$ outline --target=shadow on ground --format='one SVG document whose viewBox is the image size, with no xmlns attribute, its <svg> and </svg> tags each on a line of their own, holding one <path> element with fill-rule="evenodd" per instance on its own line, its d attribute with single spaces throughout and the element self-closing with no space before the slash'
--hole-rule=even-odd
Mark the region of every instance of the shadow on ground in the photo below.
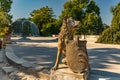
<svg viewBox="0 0 120 80">
<path fill-rule="evenodd" d="M 17 45 L 12 45 L 13 48 L 16 55 L 25 59 L 31 62 L 41 66 L 47 66 L 52 67 L 54 64 L 56 56 L 57 50 L 57 48 L 53 47 L 54 48 L 45 47 L 31 46 Z"/>
<path fill-rule="evenodd" d="M 90 60 L 91 65 L 94 64 L 96 64 L 92 66 L 95 68 L 107 68 L 107 66 L 103 64 L 120 64 L 120 49 L 112 48 L 95 48 L 93 49 L 88 49 L 88 52 Z"/>
<path fill-rule="evenodd" d="M 120 65 L 120 49 L 112 48 L 94 48 L 92 49 L 88 49 L 89 58 L 90 62 L 90 65 L 92 69 L 91 73 L 94 74 L 106 76 L 113 77 L 120 77 L 120 72 L 117 72 L 117 68 L 118 69 L 119 69 L 118 65 Z M 102 70 L 106 69 L 110 69 L 115 71 L 113 72 L 109 72 L 100 70 L 97 69 L 104 69 Z M 116 67 L 112 65 L 117 65 L 117 67 Z M 115 80 L 113 79 L 108 79 L 111 80 Z M 116 73 L 113 73 L 115 72 L 116 70 Z M 110 66 L 112 67 L 109 67 Z"/>
<path fill-rule="evenodd" d="M 108 68 L 108 65 L 105 64 L 115 64 L 120 65 L 120 49 L 112 48 L 92 48 L 94 49 L 89 49 L 87 50 L 89 55 L 90 65 L 92 69 L 91 73 L 94 74 L 107 76 L 120 77 L 120 74 L 118 73 L 109 72 L 100 70 L 97 70 L 97 68 L 102 69 Z M 31 62 L 37 64 L 41 66 L 47 66 L 52 67 L 54 65 L 57 51 L 57 47 L 45 47 L 33 45 L 30 46 L 29 44 L 29 46 L 20 44 L 13 44 L 12 46 L 14 50 L 16 55 L 25 59 L 26 59 Z M 51 39 L 53 40 L 26 40 L 28 41 L 20 40 L 15 40 L 17 41 L 13 40 L 16 42 L 28 42 L 32 43 L 36 42 L 39 43 L 44 42 L 48 43 L 57 42 L 57 40 L 55 39 Z M 114 67 L 112 68 L 117 70 L 116 71 L 118 70 L 115 68 Z M 114 79 L 110 79 L 108 80 L 112 80 Z M 100 79 L 95 79 L 98 80 Z"/>
</svg>

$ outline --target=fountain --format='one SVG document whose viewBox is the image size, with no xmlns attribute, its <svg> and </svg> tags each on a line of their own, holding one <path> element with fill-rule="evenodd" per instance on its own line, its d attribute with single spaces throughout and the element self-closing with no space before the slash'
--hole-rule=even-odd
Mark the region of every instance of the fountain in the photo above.
<svg viewBox="0 0 120 80">
<path fill-rule="evenodd" d="M 40 34 L 39 35 L 39 30 L 35 23 L 34 23 L 31 21 L 24 19 L 20 19 L 16 20 L 16 21 L 12 23 L 13 35 L 21 36 L 22 38 L 20 39 L 28 39 L 27 36 L 39 36 Z"/>
</svg>

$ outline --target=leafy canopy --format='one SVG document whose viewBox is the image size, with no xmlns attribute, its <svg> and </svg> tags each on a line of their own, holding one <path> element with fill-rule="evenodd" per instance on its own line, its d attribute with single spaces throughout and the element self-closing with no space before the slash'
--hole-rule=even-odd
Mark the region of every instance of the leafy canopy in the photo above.
<svg viewBox="0 0 120 80">
<path fill-rule="evenodd" d="M 0 39 L 2 37 L 8 32 L 9 28 L 10 27 L 8 27 L 11 21 L 12 16 L 7 13 L 9 12 L 11 8 L 12 0 L 0 0 Z"/>
<path fill-rule="evenodd" d="M 0 10 L 5 12 L 9 12 L 11 8 L 12 0 L 0 0 Z"/>
<path fill-rule="evenodd" d="M 41 33 L 42 35 L 42 31 L 44 30 L 42 30 L 45 26 L 43 25 L 48 25 L 46 24 L 51 23 L 55 21 L 53 13 L 54 14 L 53 10 L 51 9 L 53 8 L 49 8 L 48 6 L 45 7 L 43 7 L 39 9 L 35 10 L 30 14 L 31 16 L 30 20 L 32 20 L 35 24 L 36 22 L 37 27 L 38 26 Z"/>
<path fill-rule="evenodd" d="M 7 32 L 9 28 L 8 27 L 10 23 L 9 16 L 6 12 L 0 11 L 0 37 L 4 36 Z"/>
<path fill-rule="evenodd" d="M 103 30 L 101 17 L 100 14 L 100 10 L 98 6 L 95 2 L 94 0 L 69 0 L 64 4 L 64 8 L 60 17 L 61 21 L 62 20 L 64 16 L 73 17 L 73 19 L 81 21 L 80 22 L 79 29 L 76 31 L 74 32 L 77 34 L 100 34 L 102 31 Z"/>
<path fill-rule="evenodd" d="M 83 10 L 89 1 L 90 0 L 68 0 L 64 5 L 64 10 L 63 8 L 62 15 L 60 17 L 62 20 L 64 16 L 72 17 L 76 20 L 80 20 L 81 21 L 84 15 L 84 10 Z"/>
</svg>

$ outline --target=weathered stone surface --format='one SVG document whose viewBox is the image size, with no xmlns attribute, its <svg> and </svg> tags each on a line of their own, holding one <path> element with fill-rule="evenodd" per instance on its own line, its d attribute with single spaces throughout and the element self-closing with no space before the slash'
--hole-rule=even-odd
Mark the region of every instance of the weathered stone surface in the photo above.
<svg viewBox="0 0 120 80">
<path fill-rule="evenodd" d="M 14 62 L 16 66 L 16 63 L 18 65 L 22 65 L 24 67 L 33 67 L 33 64 L 31 64 L 27 61 L 22 58 L 20 58 L 17 56 L 15 54 L 12 48 L 8 46 L 6 48 L 6 54 L 5 52 L 7 59 L 8 59 L 13 62 L 10 64 L 15 65 L 13 64 Z"/>
<path fill-rule="evenodd" d="M 2 67 L 2 70 L 6 73 L 8 74 L 16 70 L 17 69 L 11 66 L 8 67 Z"/>
<path fill-rule="evenodd" d="M 47 71 L 51 68 L 47 66 L 39 66 L 37 65 L 33 68 L 37 71 L 40 72 L 40 71 L 44 72 L 45 70 L 45 74 L 47 72 L 48 73 L 50 71 Z"/>
<path fill-rule="evenodd" d="M 25 62 L 21 64 L 23 67 L 29 68 L 33 68 L 35 65 L 29 62 Z"/>
<path fill-rule="evenodd" d="M 39 75 L 40 76 L 31 75 L 33 74 L 30 75 L 23 72 L 14 72 L 9 75 L 12 80 L 49 80 L 49 75 L 47 74 L 42 73 L 38 73 Z"/>
<path fill-rule="evenodd" d="M 66 65 L 60 64 L 58 70 L 55 71 L 51 70 L 50 76 L 50 80 L 84 80 L 84 74 L 77 73 L 73 73 L 70 69 L 70 67 L 69 69 Z"/>
<path fill-rule="evenodd" d="M 8 75 L 6 75 L 0 68 L 0 80 L 10 80 Z"/>
<path fill-rule="evenodd" d="M 21 64 L 27 62 L 27 61 L 23 59 L 16 56 L 13 51 L 6 51 L 6 57 L 13 61 L 14 62 L 18 64 Z"/>
<path fill-rule="evenodd" d="M 7 62 L 7 60 L 5 54 L 5 49 L 2 48 L 0 51 L 0 63 L 2 63 L 6 64 Z"/>
<path fill-rule="evenodd" d="M 4 59 L 3 52 L 4 51 L 0 50 L 0 63 L 2 63 Z"/>
<path fill-rule="evenodd" d="M 18 73 L 20 72 L 17 70 L 13 72 L 12 72 L 9 74 L 10 80 L 19 80 L 21 79 L 17 76 L 17 72 Z"/>
<path fill-rule="evenodd" d="M 45 73 L 39 72 L 39 78 L 40 76 L 39 80 L 50 80 L 50 76 L 49 75 Z"/>
</svg>

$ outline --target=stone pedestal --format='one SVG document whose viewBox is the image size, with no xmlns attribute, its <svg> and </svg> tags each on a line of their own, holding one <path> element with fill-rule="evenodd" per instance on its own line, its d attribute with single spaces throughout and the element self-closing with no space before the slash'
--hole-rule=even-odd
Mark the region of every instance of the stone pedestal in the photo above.
<svg viewBox="0 0 120 80">
<path fill-rule="evenodd" d="M 50 75 L 50 80 L 86 80 L 84 78 L 84 74 L 76 73 L 73 72 L 69 69 L 71 68 L 69 68 L 65 65 L 64 64 L 60 64 L 58 69 L 54 71 L 52 69 Z"/>
<path fill-rule="evenodd" d="M 7 44 L 11 43 L 11 34 L 7 34 L 9 35 L 6 35 L 6 42 Z"/>
</svg>

